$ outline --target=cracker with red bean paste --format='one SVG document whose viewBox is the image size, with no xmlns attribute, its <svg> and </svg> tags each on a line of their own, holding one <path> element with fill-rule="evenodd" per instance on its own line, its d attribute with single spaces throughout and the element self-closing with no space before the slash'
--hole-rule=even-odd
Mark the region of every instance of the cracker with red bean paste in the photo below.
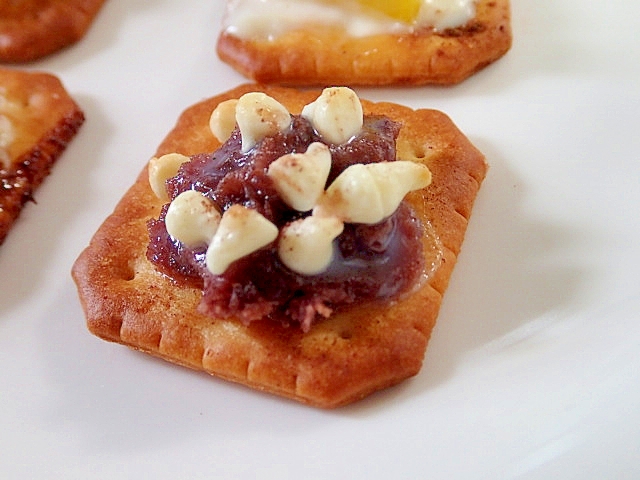
<svg viewBox="0 0 640 480">
<path fill-rule="evenodd" d="M 17 63 L 33 61 L 58 51 L 77 42 L 85 35 L 105 0 L 1 0 L 0 5 L 0 62 Z"/>
<path fill-rule="evenodd" d="M 397 85 L 450 85 L 459 83 L 504 55 L 511 48 L 512 38 L 509 0 L 478 0 L 476 4 L 476 16 L 464 25 L 439 31 L 424 28 L 411 33 L 384 33 L 362 36 L 352 36 L 343 28 L 320 27 L 314 29 L 310 24 L 313 19 L 300 19 L 300 27 L 273 38 L 248 38 L 227 30 L 222 31 L 217 42 L 217 52 L 220 58 L 242 74 L 256 82 L 295 86 L 351 85 L 372 86 Z M 235 8 L 231 2 L 229 8 Z"/>
<path fill-rule="evenodd" d="M 147 259 L 148 221 L 158 217 L 163 203 L 151 190 L 147 169 L 143 170 L 74 264 L 72 272 L 90 331 L 97 336 L 221 378 L 322 408 L 332 408 L 353 402 L 383 388 L 396 384 L 420 371 L 429 339 L 454 265 L 462 243 L 474 200 L 486 171 L 484 157 L 442 112 L 427 109 L 416 110 L 390 103 L 373 103 L 362 100 L 365 114 L 385 115 L 402 124 L 397 143 L 397 157 L 426 164 L 432 172 L 432 182 L 428 187 L 408 194 L 406 199 L 426 227 L 423 240 L 425 258 L 432 260 L 435 234 L 441 258 L 430 276 L 405 295 L 393 301 L 370 301 L 339 309 L 329 318 L 315 323 L 308 332 L 266 319 L 245 324 L 237 318 L 213 318 L 199 313 L 198 307 L 202 294 L 201 289 L 176 282 L 158 271 Z M 203 101 L 185 110 L 154 156 L 175 152 L 187 155 L 213 151 L 221 145 L 210 132 L 209 117 L 217 104 L 252 91 L 262 91 L 280 102 L 295 114 L 318 97 L 320 92 L 254 85 L 243 85 L 223 94 Z"/>
<path fill-rule="evenodd" d="M 58 159 L 84 122 L 84 114 L 68 93 L 58 78 L 51 74 L 0 68 L 0 245 L 2 243 L 26 203 L 33 199 L 35 191 L 49 173 L 54 163 Z"/>
</svg>

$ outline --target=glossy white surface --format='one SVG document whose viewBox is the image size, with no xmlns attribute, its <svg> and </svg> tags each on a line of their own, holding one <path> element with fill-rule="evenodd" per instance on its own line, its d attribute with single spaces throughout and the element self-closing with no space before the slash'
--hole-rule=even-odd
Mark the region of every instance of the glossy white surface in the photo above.
<svg viewBox="0 0 640 480">
<path fill-rule="evenodd" d="M 455 88 L 358 90 L 362 97 L 444 110 L 486 155 L 491 167 L 476 204 L 469 230 L 420 374 L 401 385 L 338 411 L 319 411 L 222 382 L 96 339 L 87 332 L 69 271 L 75 258 L 136 176 L 185 106 L 246 81 L 217 59 L 214 52 L 224 2 L 108 1 L 83 43 L 28 67 L 56 72 L 86 111 L 87 122 L 0 249 L 0 477 L 4 479 L 175 478 L 262 478 L 631 479 L 640 478 L 640 171 L 640 40 L 637 31 L 640 3 L 624 1 L 592 2 L 513 0 L 514 47 L 505 58 Z"/>
<path fill-rule="evenodd" d="M 285 33 L 299 28 L 301 18 L 311 18 L 320 25 L 342 27 L 354 36 L 366 36 L 394 32 L 410 33 L 416 25 L 433 27 L 441 31 L 447 28 L 453 28 L 463 25 L 475 16 L 475 0 L 423 0 L 415 19 L 402 21 L 383 16 L 361 15 L 362 7 L 357 2 L 349 1 L 336 2 L 332 4 L 323 0 L 232 0 L 222 28 L 226 31 L 242 38 L 275 38 Z"/>
</svg>

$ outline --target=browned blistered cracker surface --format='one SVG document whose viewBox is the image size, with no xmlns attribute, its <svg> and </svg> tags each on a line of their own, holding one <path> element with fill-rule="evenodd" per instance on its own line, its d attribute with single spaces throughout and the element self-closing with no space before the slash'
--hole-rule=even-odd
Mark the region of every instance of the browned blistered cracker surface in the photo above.
<svg viewBox="0 0 640 480">
<path fill-rule="evenodd" d="M 0 244 L 2 243 L 14 222 L 18 217 L 25 203 L 32 199 L 35 191 L 49 173 L 54 163 L 63 152 L 84 121 L 84 114 L 68 93 L 58 78 L 52 74 L 0 68 Z"/>
<path fill-rule="evenodd" d="M 29 62 L 53 53 L 78 41 L 85 35 L 105 0 L 1 0 L 0 5 L 0 62 L 15 63 Z"/>
</svg>

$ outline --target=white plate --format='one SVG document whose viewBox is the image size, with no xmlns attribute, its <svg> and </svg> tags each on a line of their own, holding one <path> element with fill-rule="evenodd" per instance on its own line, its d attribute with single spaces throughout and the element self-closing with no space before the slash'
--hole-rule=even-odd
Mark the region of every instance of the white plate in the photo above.
<svg viewBox="0 0 640 480">
<path fill-rule="evenodd" d="M 109 1 L 82 43 L 28 67 L 56 72 L 84 109 L 88 120 L 0 249 L 0 477 L 9 479 L 168 478 L 312 478 L 583 479 L 640 478 L 640 214 L 640 70 L 639 3 L 513 0 L 514 46 L 505 58 L 455 88 L 363 89 L 360 96 L 444 110 L 486 155 L 491 167 L 477 201 L 472 221 L 420 374 L 411 380 L 347 408 L 329 412 L 312 409 L 194 373 L 90 336 L 69 273 L 71 264 L 186 106 L 246 81 L 217 59 L 214 50 L 224 2 Z"/>
</svg>

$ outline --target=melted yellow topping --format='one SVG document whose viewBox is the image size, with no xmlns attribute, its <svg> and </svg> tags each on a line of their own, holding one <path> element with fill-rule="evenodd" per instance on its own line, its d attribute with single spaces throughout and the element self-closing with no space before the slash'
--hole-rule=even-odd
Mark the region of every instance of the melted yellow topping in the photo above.
<svg viewBox="0 0 640 480">
<path fill-rule="evenodd" d="M 358 0 L 358 3 L 366 7 L 374 9 L 384 14 L 397 20 L 409 23 L 413 22 L 417 18 L 423 0 L 397 0 L 393 1 L 385 0 Z"/>
</svg>

